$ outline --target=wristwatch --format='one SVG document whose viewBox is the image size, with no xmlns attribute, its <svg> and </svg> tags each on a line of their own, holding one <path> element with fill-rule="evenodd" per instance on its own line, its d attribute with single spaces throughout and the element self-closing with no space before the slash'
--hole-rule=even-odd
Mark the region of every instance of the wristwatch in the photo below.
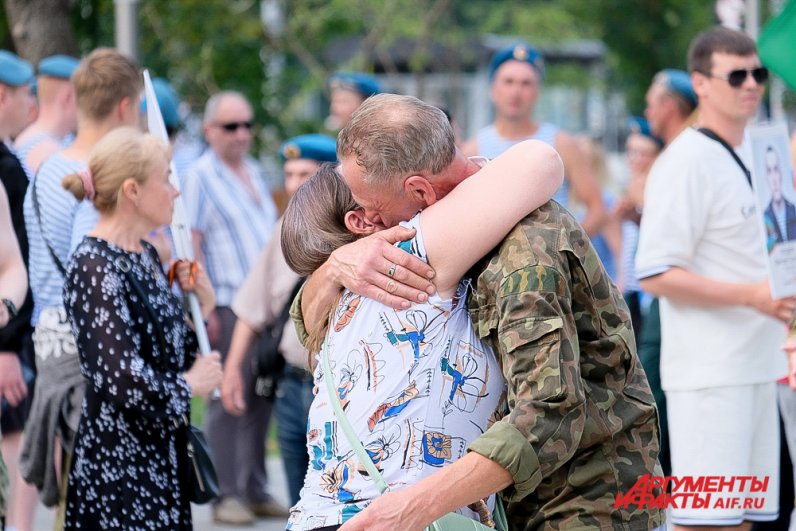
<svg viewBox="0 0 796 531">
<path fill-rule="evenodd" d="M 9 314 L 9 320 L 15 318 L 18 314 L 18 310 L 15 304 L 11 300 L 3 297 L 0 301 L 7 307 Z"/>
</svg>

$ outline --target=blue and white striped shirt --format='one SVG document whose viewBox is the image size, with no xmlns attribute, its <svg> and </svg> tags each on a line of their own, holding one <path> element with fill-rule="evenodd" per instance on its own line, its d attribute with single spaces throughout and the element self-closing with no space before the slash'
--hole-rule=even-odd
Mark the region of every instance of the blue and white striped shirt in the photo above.
<svg viewBox="0 0 796 531">
<path fill-rule="evenodd" d="M 277 218 L 277 212 L 266 181 L 255 161 L 248 157 L 245 162 L 256 197 L 251 192 L 243 183 L 211 150 L 203 154 L 183 178 L 182 195 L 187 215 L 193 228 L 202 234 L 202 253 L 207 272 L 214 289 L 218 306 L 229 306 L 255 260 L 268 241 Z"/>
<path fill-rule="evenodd" d="M 30 168 L 28 159 L 31 153 L 44 142 L 52 142 L 60 145 L 60 149 L 68 147 L 74 140 L 74 135 L 70 134 L 62 138 L 60 138 L 47 132 L 41 132 L 31 137 L 21 144 L 15 142 L 13 146 L 13 150 L 20 161 L 28 176 L 29 180 L 33 178 L 36 168 Z M 39 167 L 45 161 L 40 160 Z"/>
<path fill-rule="evenodd" d="M 24 215 L 29 244 L 29 269 L 30 287 L 33 295 L 34 305 L 32 324 L 36 326 L 40 313 L 44 308 L 63 306 L 62 296 L 64 279 L 51 256 L 42 234 L 42 229 L 47 241 L 64 267 L 68 263 L 74 216 L 78 201 L 62 187 L 61 182 L 66 175 L 80 171 L 87 167 L 85 162 L 67 158 L 60 152 L 51 156 L 42 164 L 27 191 L 24 203 Z M 32 195 L 35 189 L 38 198 L 41 215 L 41 226 L 34 207 Z"/>
</svg>

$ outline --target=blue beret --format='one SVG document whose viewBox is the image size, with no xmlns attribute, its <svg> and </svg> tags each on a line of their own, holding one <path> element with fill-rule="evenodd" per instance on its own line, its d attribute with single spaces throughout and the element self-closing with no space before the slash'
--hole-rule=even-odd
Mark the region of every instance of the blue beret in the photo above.
<svg viewBox="0 0 796 531">
<path fill-rule="evenodd" d="M 308 134 L 291 138 L 284 142 L 280 148 L 279 152 L 283 161 L 294 159 L 307 159 L 319 162 L 337 162 L 336 149 L 336 140 L 329 136 L 318 134 Z"/>
<path fill-rule="evenodd" d="M 63 55 L 55 55 L 44 58 L 40 61 L 38 67 L 38 74 L 40 75 L 63 79 L 70 79 L 72 74 L 79 64 L 79 60 L 69 56 Z"/>
<path fill-rule="evenodd" d="M 373 76 L 367 74 L 356 72 L 340 72 L 331 76 L 329 80 L 329 89 L 332 90 L 339 88 L 343 88 L 356 91 L 366 98 L 381 92 L 378 82 Z"/>
<path fill-rule="evenodd" d="M 686 71 L 675 69 L 664 69 L 655 77 L 659 82 L 665 85 L 668 90 L 681 96 L 694 108 L 697 106 L 697 97 L 693 89 L 690 75 Z"/>
<path fill-rule="evenodd" d="M 649 123 L 645 118 L 638 116 L 631 116 L 628 120 L 628 128 L 633 133 L 639 134 L 648 138 L 657 144 L 659 148 L 663 147 L 664 143 L 662 139 L 654 135 L 651 130 Z"/>
<path fill-rule="evenodd" d="M 32 65 L 15 54 L 4 50 L 0 50 L 0 83 L 16 87 L 30 83 L 33 78 L 33 70 Z"/>
<path fill-rule="evenodd" d="M 178 111 L 180 102 L 177 95 L 169 83 L 164 78 L 153 78 L 152 83 L 156 98 L 163 118 L 164 124 L 167 128 L 175 129 L 180 126 L 181 122 Z M 146 113 L 146 100 L 144 99 L 141 104 L 142 111 Z"/>
<path fill-rule="evenodd" d="M 501 49 L 492 58 L 489 68 L 489 76 L 491 80 L 494 77 L 496 70 L 504 63 L 510 60 L 514 60 L 529 63 L 537 71 L 540 76 L 544 76 L 544 59 L 540 52 L 530 45 L 521 43 Z"/>
</svg>

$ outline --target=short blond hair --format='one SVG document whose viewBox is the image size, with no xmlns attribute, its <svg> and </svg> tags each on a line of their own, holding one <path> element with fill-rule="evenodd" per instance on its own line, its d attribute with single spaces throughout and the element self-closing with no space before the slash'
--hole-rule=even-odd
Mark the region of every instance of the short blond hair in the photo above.
<svg viewBox="0 0 796 531">
<path fill-rule="evenodd" d="M 76 94 L 76 103 L 78 111 L 85 118 L 96 121 L 100 121 L 106 118 L 112 113 L 115 106 L 125 98 L 133 99 L 139 96 L 143 88 L 143 82 L 141 74 L 136 63 L 131 59 L 110 48 L 98 48 L 81 61 L 71 78 Z"/>
<path fill-rule="evenodd" d="M 158 155 L 170 159 L 171 149 L 167 142 L 132 127 L 119 127 L 106 134 L 92 149 L 89 160 L 89 172 L 95 191 L 93 204 L 100 213 L 111 213 L 116 209 L 124 181 L 131 178 L 141 184 L 145 183 L 153 172 L 153 163 L 159 159 Z M 80 173 L 65 176 L 61 185 L 81 202 L 86 196 L 86 192 Z"/>
</svg>

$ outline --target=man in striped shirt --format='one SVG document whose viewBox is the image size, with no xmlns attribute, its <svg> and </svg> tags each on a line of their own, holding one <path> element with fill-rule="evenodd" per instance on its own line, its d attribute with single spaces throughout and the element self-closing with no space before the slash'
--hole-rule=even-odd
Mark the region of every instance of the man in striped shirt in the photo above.
<svg viewBox="0 0 796 531">
<path fill-rule="evenodd" d="M 192 167 L 184 179 L 182 193 L 193 230 L 195 253 L 204 263 L 215 292 L 217 305 L 208 323 L 211 346 L 226 356 L 236 318 L 230 307 L 233 298 L 259 253 L 268 241 L 277 216 L 267 183 L 258 165 L 248 154 L 252 140 L 253 111 L 245 97 L 237 92 L 225 91 L 212 96 L 207 102 L 203 124 L 205 136 L 210 148 Z M 275 503 L 266 491 L 264 442 L 271 411 L 271 402 L 255 394 L 253 377 L 249 374 L 244 391 L 247 410 L 242 417 L 230 416 L 223 408 L 220 401 L 212 401 L 208 408 L 206 430 L 218 473 L 221 495 L 214 509 L 214 518 L 217 522 L 242 525 L 252 523 L 255 516 L 287 516 L 287 511 Z"/>
</svg>

